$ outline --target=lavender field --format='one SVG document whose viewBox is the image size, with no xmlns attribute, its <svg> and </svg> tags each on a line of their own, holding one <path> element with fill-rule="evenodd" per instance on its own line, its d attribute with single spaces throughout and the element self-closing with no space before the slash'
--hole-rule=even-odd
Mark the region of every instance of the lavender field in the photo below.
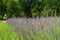
<svg viewBox="0 0 60 40">
<path fill-rule="evenodd" d="M 45 18 L 11 18 L 7 20 L 8 25 L 11 27 L 12 27 L 13 32 L 17 34 L 17 40 L 60 40 L 60 17 L 47 17 Z"/>
<path fill-rule="evenodd" d="M 0 0 L 0 40 L 60 40 L 60 0 Z"/>
</svg>

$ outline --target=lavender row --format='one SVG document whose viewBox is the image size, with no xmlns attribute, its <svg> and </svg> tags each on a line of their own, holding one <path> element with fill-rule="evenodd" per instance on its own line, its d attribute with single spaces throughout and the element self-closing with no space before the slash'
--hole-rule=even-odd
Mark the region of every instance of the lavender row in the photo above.
<svg viewBox="0 0 60 40">
<path fill-rule="evenodd" d="M 55 26 L 60 26 L 60 22 L 59 24 L 60 20 L 59 22 L 60 18 L 54 17 L 47 17 L 45 18 L 12 18 L 7 20 L 7 23 L 11 26 L 13 26 L 14 31 L 18 32 L 19 30 L 20 32 L 20 29 L 28 30 L 32 30 L 33 27 L 35 30 L 45 30 L 49 27 L 50 28 L 52 28 L 53 24 L 57 25 Z"/>
</svg>

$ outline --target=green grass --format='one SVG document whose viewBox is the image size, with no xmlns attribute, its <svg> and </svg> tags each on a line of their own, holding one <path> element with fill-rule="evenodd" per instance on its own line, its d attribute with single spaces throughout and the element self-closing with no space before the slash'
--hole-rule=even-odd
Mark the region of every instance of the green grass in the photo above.
<svg viewBox="0 0 60 40">
<path fill-rule="evenodd" d="M 11 28 L 9 27 L 7 23 L 1 22 L 0 23 L 0 40 L 16 40 L 15 37 L 16 39 L 16 34 L 12 32 Z"/>
<path fill-rule="evenodd" d="M 0 23 L 0 29 L 1 31 L 6 30 L 9 28 L 6 22 L 5 24 L 3 21 L 1 22 Z"/>
</svg>

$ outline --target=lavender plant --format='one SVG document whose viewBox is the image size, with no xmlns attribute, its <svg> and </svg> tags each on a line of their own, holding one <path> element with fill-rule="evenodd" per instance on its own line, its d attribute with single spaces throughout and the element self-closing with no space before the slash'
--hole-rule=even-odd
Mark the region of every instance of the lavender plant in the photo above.
<svg viewBox="0 0 60 40">
<path fill-rule="evenodd" d="M 59 24 L 60 20 L 59 22 L 60 18 L 58 17 L 59 18 L 55 17 L 47 17 L 45 18 L 12 18 L 7 20 L 7 23 L 14 28 L 12 29 L 14 33 L 17 33 L 17 36 L 19 40 L 60 40 L 60 35 L 59 37 L 60 33 L 60 31 L 59 27 L 60 29 Z"/>
</svg>

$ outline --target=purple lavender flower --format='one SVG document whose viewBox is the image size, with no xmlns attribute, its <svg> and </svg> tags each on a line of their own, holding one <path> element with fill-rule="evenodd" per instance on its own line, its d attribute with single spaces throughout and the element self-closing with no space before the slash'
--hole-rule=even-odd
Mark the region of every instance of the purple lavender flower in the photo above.
<svg viewBox="0 0 60 40">
<path fill-rule="evenodd" d="M 35 34 L 35 30 L 36 29 L 32 28 L 32 34 Z"/>
</svg>

